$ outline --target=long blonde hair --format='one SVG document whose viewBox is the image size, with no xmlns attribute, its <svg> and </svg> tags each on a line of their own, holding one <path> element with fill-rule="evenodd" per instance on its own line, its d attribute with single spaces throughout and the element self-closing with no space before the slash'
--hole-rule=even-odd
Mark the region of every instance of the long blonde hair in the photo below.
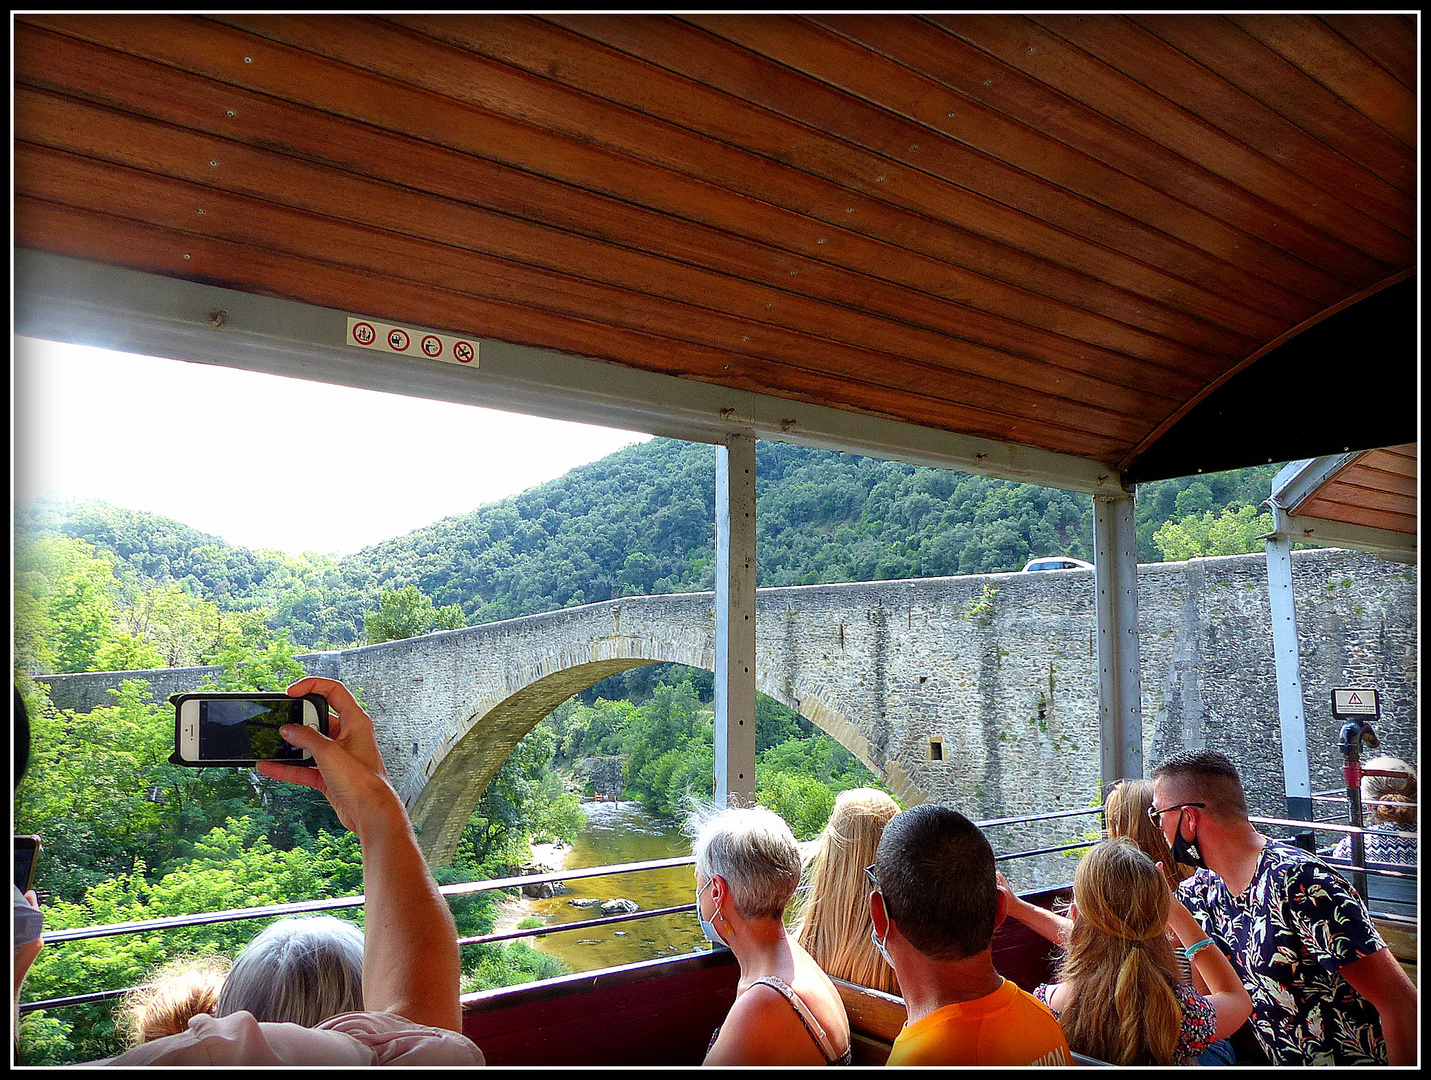
<svg viewBox="0 0 1431 1080">
<path fill-rule="evenodd" d="M 1108 837 L 1128 837 L 1155 862 L 1161 862 L 1173 888 L 1195 872 L 1195 868 L 1175 862 L 1168 843 L 1160 827 L 1154 825 L 1146 811 L 1154 804 L 1153 781 L 1144 779 L 1125 779 L 1117 782 L 1110 791 L 1105 801 L 1105 826 Z"/>
<path fill-rule="evenodd" d="M 1081 861 L 1075 873 L 1073 894 L 1076 916 L 1057 978 L 1067 986 L 1068 998 L 1059 1020 L 1072 1050 L 1118 1065 L 1179 1064 L 1174 1055 L 1180 1034 L 1182 1011 L 1173 987 L 1178 977 L 1176 958 L 1166 932 L 1170 901 L 1168 886 L 1154 863 L 1130 837 L 1118 837 L 1097 843 Z"/>
<path fill-rule="evenodd" d="M 888 821 L 900 812 L 898 805 L 888 794 L 873 788 L 849 789 L 838 796 L 807 871 L 808 888 L 803 908 L 793 932 L 795 939 L 830 976 L 893 994 L 899 993 L 893 970 L 883 961 L 871 939 L 872 926 L 868 906 L 869 887 L 862 868 L 874 863 L 879 840 Z"/>
</svg>

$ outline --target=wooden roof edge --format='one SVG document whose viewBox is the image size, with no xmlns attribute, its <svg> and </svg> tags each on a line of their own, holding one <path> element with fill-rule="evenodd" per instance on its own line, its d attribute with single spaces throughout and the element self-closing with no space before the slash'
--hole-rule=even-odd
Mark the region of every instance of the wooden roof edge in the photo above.
<svg viewBox="0 0 1431 1080">
<path fill-rule="evenodd" d="M 633 368 L 601 360 L 485 339 L 473 328 L 410 326 L 411 330 L 466 335 L 478 343 L 478 363 L 471 368 L 348 345 L 346 318 L 368 314 L 327 308 L 18 247 L 14 252 L 14 334 L 243 369 L 709 443 L 740 434 L 987 476 L 1093 495 L 1127 495 L 1118 471 L 1106 462 Z M 216 328 L 214 312 L 225 316 Z"/>
<path fill-rule="evenodd" d="M 1367 552 L 1391 561 L 1415 564 L 1419 562 L 1417 535 L 1319 518 L 1292 516 L 1287 521 L 1289 537 L 1296 542 L 1312 544 L 1323 547 L 1346 548 Z"/>
</svg>

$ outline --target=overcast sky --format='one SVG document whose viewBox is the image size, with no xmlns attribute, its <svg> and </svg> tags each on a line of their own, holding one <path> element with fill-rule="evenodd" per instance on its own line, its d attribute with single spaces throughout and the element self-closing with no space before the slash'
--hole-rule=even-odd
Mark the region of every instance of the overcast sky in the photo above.
<svg viewBox="0 0 1431 1080">
<path fill-rule="evenodd" d="M 250 372 L 15 337 L 12 397 L 12 483 L 16 502 L 41 494 L 99 498 L 121 507 L 157 513 L 244 547 L 343 555 L 539 484 L 650 436 Z"/>
</svg>

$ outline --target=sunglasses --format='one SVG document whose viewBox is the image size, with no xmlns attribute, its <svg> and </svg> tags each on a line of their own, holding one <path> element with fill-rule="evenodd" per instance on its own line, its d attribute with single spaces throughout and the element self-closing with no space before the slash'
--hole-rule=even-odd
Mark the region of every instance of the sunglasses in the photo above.
<svg viewBox="0 0 1431 1080">
<path fill-rule="evenodd" d="M 1150 806 L 1147 811 L 1148 818 L 1156 825 L 1159 824 L 1161 815 L 1173 810 L 1177 810 L 1189 807 L 1201 808 L 1205 808 L 1206 804 L 1201 802 L 1185 802 L 1187 803 L 1177 804 L 1160 809 Z"/>
<path fill-rule="evenodd" d="M 879 883 L 874 872 L 876 864 L 872 864 L 863 868 L 864 873 L 871 885 L 873 889 L 877 892 L 881 891 Z"/>
</svg>

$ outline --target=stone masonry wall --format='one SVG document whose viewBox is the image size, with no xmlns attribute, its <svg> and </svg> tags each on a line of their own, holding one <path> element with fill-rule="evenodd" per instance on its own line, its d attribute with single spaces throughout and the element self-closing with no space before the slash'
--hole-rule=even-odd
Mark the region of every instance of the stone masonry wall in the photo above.
<svg viewBox="0 0 1431 1080">
<path fill-rule="evenodd" d="M 1065 571 L 761 589 L 757 601 L 757 686 L 826 729 L 878 772 L 906 804 L 938 799 L 981 819 L 1095 805 L 1098 799 L 1098 730 L 1093 573 Z M 672 661 L 709 668 L 714 658 L 712 594 L 630 598 L 358 649 L 298 657 L 308 670 L 358 686 L 379 725 L 383 756 L 433 855 L 449 847 L 489 779 L 518 739 L 559 702 L 609 674 L 647 662 Z M 1243 772 L 1254 813 L 1280 817 L 1284 809 L 1280 737 L 1264 556 L 1246 555 L 1140 566 L 1139 605 L 1145 769 L 1180 749 L 1207 746 L 1228 752 Z M 1382 691 L 1384 712 L 1377 730 L 1386 751 L 1417 762 L 1416 569 L 1349 551 L 1294 551 L 1294 584 L 1313 791 L 1340 786 L 1340 759 L 1328 700 L 1333 686 L 1366 685 Z M 107 673 L 48 677 L 56 705 L 85 708 L 106 702 L 105 689 L 126 675 L 150 678 L 157 696 L 194 688 L 207 668 L 171 672 Z M 995 850 L 1012 851 L 1071 842 L 1097 823 L 1093 816 L 1031 826 L 993 826 Z M 1009 873 L 1016 886 L 1065 879 L 1071 862 L 1053 855 Z M 930 739 L 941 739 L 945 761 L 930 761 Z"/>
</svg>

